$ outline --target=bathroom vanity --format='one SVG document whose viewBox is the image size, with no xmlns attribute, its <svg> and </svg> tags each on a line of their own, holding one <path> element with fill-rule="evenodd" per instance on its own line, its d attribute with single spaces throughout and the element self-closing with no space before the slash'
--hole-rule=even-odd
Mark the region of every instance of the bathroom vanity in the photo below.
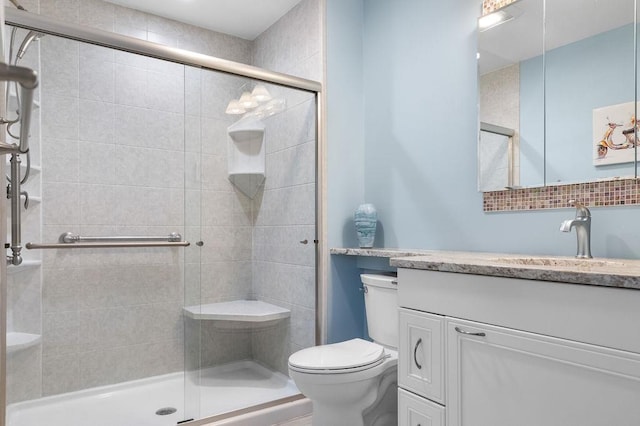
<svg viewBox="0 0 640 426">
<path fill-rule="evenodd" d="M 640 269 L 640 261 L 516 256 L 476 253 L 433 252 L 417 256 L 391 259 L 390 264 L 398 268 L 398 292 L 400 309 L 399 378 L 399 425 L 496 426 L 597 426 L 607 425 L 628 426 L 640 424 Z"/>
</svg>

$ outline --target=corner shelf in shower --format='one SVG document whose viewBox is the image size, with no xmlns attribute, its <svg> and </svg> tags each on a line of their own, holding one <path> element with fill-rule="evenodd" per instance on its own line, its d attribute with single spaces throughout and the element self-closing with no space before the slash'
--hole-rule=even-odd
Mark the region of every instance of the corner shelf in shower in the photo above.
<svg viewBox="0 0 640 426">
<path fill-rule="evenodd" d="M 13 274 L 22 272 L 36 268 L 40 267 L 42 263 L 40 260 L 24 260 L 19 266 L 9 265 L 7 267 L 7 274 Z"/>
<path fill-rule="evenodd" d="M 190 306 L 184 308 L 185 314 L 192 319 L 201 320 L 212 320 L 233 321 L 257 323 L 287 318 L 290 317 L 290 310 L 261 301 L 247 300 L 238 300 L 234 301 L 214 303 L 202 305 Z"/>
<path fill-rule="evenodd" d="M 41 340 L 41 335 L 33 334 L 29 333 L 15 332 L 8 332 L 6 336 L 7 346 L 7 352 L 8 354 L 17 352 L 24 349 L 37 345 Z"/>
<path fill-rule="evenodd" d="M 231 183 L 247 196 L 252 199 L 254 198 L 265 181 L 266 161 L 265 138 L 265 127 L 264 123 L 254 117 L 241 119 L 227 128 L 228 138 L 228 177 Z"/>
</svg>

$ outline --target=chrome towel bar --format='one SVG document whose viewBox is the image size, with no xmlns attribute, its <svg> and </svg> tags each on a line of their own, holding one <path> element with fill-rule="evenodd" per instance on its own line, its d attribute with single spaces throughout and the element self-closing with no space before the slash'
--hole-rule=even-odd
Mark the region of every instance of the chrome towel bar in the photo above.
<svg viewBox="0 0 640 426">
<path fill-rule="evenodd" d="M 118 236 L 96 237 L 85 237 L 70 232 L 66 232 L 61 235 L 58 243 L 26 243 L 26 249 L 56 249 L 79 248 L 124 248 L 147 247 L 186 247 L 191 244 L 187 241 L 182 241 L 182 236 L 177 233 L 172 233 L 167 236 Z"/>
</svg>

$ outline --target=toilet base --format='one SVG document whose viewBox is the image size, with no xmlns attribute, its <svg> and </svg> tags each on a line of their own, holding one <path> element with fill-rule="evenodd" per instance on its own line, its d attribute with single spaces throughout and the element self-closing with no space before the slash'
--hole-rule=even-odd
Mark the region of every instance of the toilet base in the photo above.
<svg viewBox="0 0 640 426">
<path fill-rule="evenodd" d="M 381 381 L 378 398 L 363 414 L 363 422 L 365 426 L 397 426 L 398 422 L 398 403 L 397 380 L 397 370 L 392 374 L 386 375 Z"/>
<path fill-rule="evenodd" d="M 335 398 L 327 397 L 319 401 L 311 397 L 313 405 L 312 426 L 397 426 L 397 368 L 394 366 L 386 371 L 382 377 L 374 378 L 358 383 L 358 391 L 352 387 L 352 391 L 348 395 L 332 393 Z M 356 395 L 360 395 L 360 398 L 352 398 Z M 378 386 L 371 383 L 378 381 Z M 317 392 L 309 392 L 314 394 Z"/>
</svg>

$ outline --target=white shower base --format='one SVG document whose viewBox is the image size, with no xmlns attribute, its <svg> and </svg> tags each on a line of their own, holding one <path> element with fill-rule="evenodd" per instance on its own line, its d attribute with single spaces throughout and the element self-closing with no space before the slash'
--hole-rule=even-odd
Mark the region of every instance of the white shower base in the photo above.
<svg viewBox="0 0 640 426">
<path fill-rule="evenodd" d="M 194 407 L 199 403 L 200 411 L 198 417 L 203 418 L 295 395 L 299 393 L 292 380 L 280 373 L 271 371 L 253 361 L 243 361 L 203 370 L 199 387 L 189 380 L 185 382 L 183 373 L 176 373 L 64 394 L 13 404 L 8 407 L 8 426 L 33 426 L 37 425 L 58 426 L 175 426 L 178 421 L 185 420 L 184 402 L 186 389 L 187 405 Z M 178 410 L 173 414 L 161 416 L 154 414 L 157 410 L 166 407 L 173 407 Z"/>
</svg>

